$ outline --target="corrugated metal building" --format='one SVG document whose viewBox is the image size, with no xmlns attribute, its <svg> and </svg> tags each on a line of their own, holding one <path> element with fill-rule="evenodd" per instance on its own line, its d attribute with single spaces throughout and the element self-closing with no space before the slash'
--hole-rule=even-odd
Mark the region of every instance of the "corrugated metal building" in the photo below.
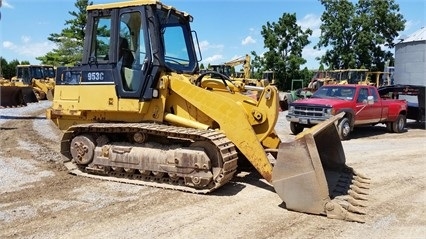
<svg viewBox="0 0 426 239">
<path fill-rule="evenodd" d="M 426 85 L 426 27 L 424 27 L 419 30 L 415 32 L 395 45 L 395 62 L 394 83 L 397 84 Z"/>
</svg>

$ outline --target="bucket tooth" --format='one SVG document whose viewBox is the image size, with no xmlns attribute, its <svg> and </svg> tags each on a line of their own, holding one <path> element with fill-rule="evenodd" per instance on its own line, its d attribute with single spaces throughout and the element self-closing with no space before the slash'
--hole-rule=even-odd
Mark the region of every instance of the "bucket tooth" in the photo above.
<svg viewBox="0 0 426 239">
<path fill-rule="evenodd" d="M 352 184 L 352 185 L 349 186 L 351 190 L 355 191 L 356 193 L 364 195 L 368 195 L 369 194 L 367 190 L 365 189 L 360 188 Z"/>
<path fill-rule="evenodd" d="M 348 197 L 344 199 L 346 200 L 346 201 L 355 206 L 362 207 L 367 207 L 366 201 L 364 200 L 359 200 L 355 199 L 352 197 Z"/>
<path fill-rule="evenodd" d="M 358 176 L 354 176 L 353 179 L 359 182 L 367 184 L 370 184 L 370 179 L 366 179 Z"/>
<path fill-rule="evenodd" d="M 351 168 L 354 174 L 355 175 L 360 178 L 364 180 L 369 181 L 372 179 L 363 174 L 356 171 L 352 168 Z"/>
<path fill-rule="evenodd" d="M 364 215 L 366 214 L 366 212 L 363 208 L 359 208 L 359 207 L 353 205 L 347 201 L 345 200 L 337 200 L 337 203 L 345 209 L 351 212 Z"/>
<path fill-rule="evenodd" d="M 364 183 L 360 182 L 357 180 L 352 180 L 352 184 L 360 188 L 367 189 L 371 188 L 370 187 L 370 183 Z"/>
<path fill-rule="evenodd" d="M 367 204 L 365 200 L 358 200 L 353 198 L 352 196 L 348 195 L 343 195 L 345 196 L 341 196 L 335 197 L 335 200 L 345 201 L 356 207 L 367 207 Z"/>
<path fill-rule="evenodd" d="M 365 221 L 361 215 L 352 213 L 345 209 L 339 204 L 335 202 L 328 202 L 325 206 L 326 210 L 326 214 L 328 218 L 337 219 L 355 222 L 364 223 L 365 223 Z"/>
<path fill-rule="evenodd" d="M 354 199 L 363 200 L 367 201 L 368 200 L 367 197 L 366 197 L 363 195 L 359 194 L 351 189 L 349 191 L 348 189 L 348 194 L 354 198 Z"/>
</svg>

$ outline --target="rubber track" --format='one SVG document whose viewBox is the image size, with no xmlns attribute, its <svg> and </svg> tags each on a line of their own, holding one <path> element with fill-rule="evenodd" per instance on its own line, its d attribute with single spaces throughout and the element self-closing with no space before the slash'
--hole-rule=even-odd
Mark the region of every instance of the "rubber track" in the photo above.
<svg viewBox="0 0 426 239">
<path fill-rule="evenodd" d="M 204 194 L 211 192 L 227 183 L 232 179 L 237 167 L 237 153 L 235 145 L 221 132 L 210 130 L 203 130 L 150 123 L 92 123 L 73 126 L 64 134 L 61 144 L 61 153 L 68 159 L 64 164 L 70 173 L 75 175 L 104 180 L 132 184 L 161 188 Z M 188 139 L 196 141 L 209 141 L 216 146 L 221 154 L 223 161 L 223 166 L 220 173 L 222 176 L 215 180 L 213 188 L 194 188 L 180 184 L 175 180 L 171 180 L 167 177 L 159 178 L 155 178 L 151 176 L 144 176 L 140 174 L 116 173 L 112 172 L 107 175 L 94 174 L 82 167 L 80 167 L 71 161 L 71 157 L 69 151 L 71 139 L 75 136 L 81 134 L 106 133 L 110 134 L 119 133 L 126 133 L 129 132 L 141 132 L 153 135 L 165 137 L 171 137 L 181 139 Z"/>
</svg>

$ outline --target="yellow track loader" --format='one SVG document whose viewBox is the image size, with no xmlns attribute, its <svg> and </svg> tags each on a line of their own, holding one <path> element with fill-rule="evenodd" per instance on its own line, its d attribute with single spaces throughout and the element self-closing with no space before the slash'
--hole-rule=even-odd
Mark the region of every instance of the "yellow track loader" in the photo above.
<svg viewBox="0 0 426 239">
<path fill-rule="evenodd" d="M 338 115 L 325 122 L 305 131 L 292 142 L 282 142 L 275 131 L 279 110 L 277 88 L 269 85 L 263 88 L 257 100 L 241 93 L 245 89 L 235 86 L 226 75 L 218 73 L 218 78 L 206 77 L 205 73 L 199 75 L 196 33 L 191 28 L 192 16 L 155 0 L 137 0 L 88 6 L 86 31 L 82 64 L 75 67 L 57 69 L 55 92 L 52 107 L 45 113 L 64 133 L 61 143 L 61 152 L 65 159 L 65 165 L 72 174 L 99 179 L 205 194 L 224 186 L 234 177 L 240 165 L 249 162 L 261 176 L 273 186 L 289 210 L 321 215 L 351 221 L 362 222 L 369 179 L 345 165 L 345 155 L 334 123 L 343 115 Z"/>
<path fill-rule="evenodd" d="M 11 84 L 15 86 L 24 87 L 32 87 L 33 90 L 38 100 L 53 100 L 53 94 L 55 83 L 54 76 L 52 76 L 53 66 L 43 65 L 18 65 L 16 68 L 16 76 L 11 79 Z"/>
</svg>

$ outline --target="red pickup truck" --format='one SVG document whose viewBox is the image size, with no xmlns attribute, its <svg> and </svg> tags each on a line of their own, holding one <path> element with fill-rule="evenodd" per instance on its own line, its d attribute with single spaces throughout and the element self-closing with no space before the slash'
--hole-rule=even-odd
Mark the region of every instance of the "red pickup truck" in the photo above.
<svg viewBox="0 0 426 239">
<path fill-rule="evenodd" d="M 290 123 L 290 127 L 293 134 L 297 134 L 303 131 L 304 128 L 313 126 L 341 112 L 345 112 L 345 116 L 338 122 L 337 127 L 341 140 L 345 140 L 349 139 L 349 135 L 355 126 L 366 125 L 374 125 L 380 123 L 385 123 L 389 131 L 397 133 L 403 132 L 406 126 L 407 104 L 407 100 L 382 99 L 379 94 L 376 87 L 372 86 L 356 84 L 347 84 L 345 85 L 325 85 L 319 88 L 310 98 L 297 100 L 290 104 L 286 118 Z"/>
</svg>

